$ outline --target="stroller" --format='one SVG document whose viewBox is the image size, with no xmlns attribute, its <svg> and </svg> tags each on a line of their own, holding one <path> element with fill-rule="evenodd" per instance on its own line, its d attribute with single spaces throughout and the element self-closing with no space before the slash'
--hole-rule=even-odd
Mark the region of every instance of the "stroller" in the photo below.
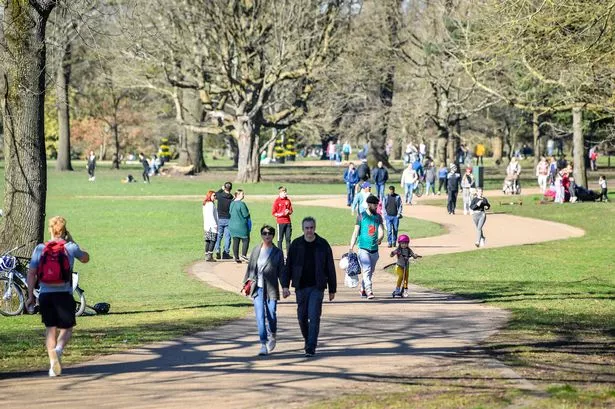
<svg viewBox="0 0 615 409">
<path fill-rule="evenodd" d="M 503 187 L 502 190 L 504 194 L 509 194 L 513 195 L 513 194 L 517 195 L 521 194 L 521 187 L 519 181 L 519 179 L 517 175 L 507 175 L 504 181 Z"/>
</svg>

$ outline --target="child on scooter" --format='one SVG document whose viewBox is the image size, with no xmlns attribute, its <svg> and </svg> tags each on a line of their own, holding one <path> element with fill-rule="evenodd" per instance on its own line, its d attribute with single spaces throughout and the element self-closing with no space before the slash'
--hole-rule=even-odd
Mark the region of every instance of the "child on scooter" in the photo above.
<svg viewBox="0 0 615 409">
<path fill-rule="evenodd" d="M 392 294 L 392 298 L 401 297 L 405 298 L 409 296 L 408 291 L 408 282 L 410 258 L 421 258 L 423 257 L 413 252 L 409 247 L 410 239 L 408 235 L 403 234 L 398 237 L 398 246 L 395 250 L 391 252 L 390 257 L 397 256 L 396 269 L 395 271 L 397 275 L 397 282 L 396 287 Z"/>
</svg>

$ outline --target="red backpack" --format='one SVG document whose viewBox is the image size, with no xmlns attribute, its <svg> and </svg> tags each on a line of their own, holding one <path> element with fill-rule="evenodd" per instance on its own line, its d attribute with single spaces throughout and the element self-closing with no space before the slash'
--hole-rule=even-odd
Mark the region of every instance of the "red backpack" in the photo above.
<svg viewBox="0 0 615 409">
<path fill-rule="evenodd" d="M 46 243 L 42 251 L 37 271 L 39 281 L 48 284 L 62 284 L 71 281 L 72 276 L 70 266 L 69 256 L 65 248 L 65 240 L 58 240 L 56 241 L 50 241 Z"/>
</svg>

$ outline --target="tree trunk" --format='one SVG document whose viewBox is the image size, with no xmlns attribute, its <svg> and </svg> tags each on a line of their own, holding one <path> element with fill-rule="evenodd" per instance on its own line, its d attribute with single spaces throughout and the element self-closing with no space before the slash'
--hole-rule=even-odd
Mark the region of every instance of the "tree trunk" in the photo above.
<svg viewBox="0 0 615 409">
<path fill-rule="evenodd" d="M 114 169 L 119 169 L 120 167 L 120 147 L 119 126 L 116 118 L 114 118 L 114 124 L 112 125 L 112 129 L 114 141 L 115 149 L 115 153 L 111 168 Z"/>
<path fill-rule="evenodd" d="M 240 115 L 235 124 L 235 129 L 237 133 L 238 145 L 238 171 L 236 181 L 242 183 L 254 183 L 260 181 L 259 139 L 259 127 L 250 119 Z"/>
<path fill-rule="evenodd" d="M 178 166 L 187 166 L 191 164 L 190 161 L 187 142 L 188 136 L 188 131 L 186 128 L 182 128 L 181 132 L 180 130 L 178 149 L 179 153 L 178 160 Z"/>
<path fill-rule="evenodd" d="M 540 115 L 534 111 L 533 114 L 533 118 L 532 122 L 533 128 L 534 162 L 534 166 L 537 165 L 542 155 L 542 151 L 540 143 Z"/>
<path fill-rule="evenodd" d="M 227 147 L 231 153 L 233 161 L 233 168 L 237 169 L 238 165 L 239 155 L 239 151 L 237 142 L 236 138 L 231 135 L 226 135 L 225 139 L 226 141 Z M 272 143 L 272 148 L 270 149 L 273 149 L 273 145 Z"/>
<path fill-rule="evenodd" d="M 55 5 L 54 1 L 5 1 L 3 24 L 5 47 L 0 48 L 0 63 L 3 67 L 0 89 L 1 92 L 4 133 L 5 181 L 2 229 L 0 236 L 0 248 L 9 249 L 19 245 L 27 245 L 16 255 L 29 256 L 35 244 L 43 241 L 45 221 L 47 180 L 44 129 L 45 65 L 45 28 L 48 16 Z"/>
<path fill-rule="evenodd" d="M 69 42 L 66 46 L 63 57 L 59 63 L 56 74 L 56 105 L 57 109 L 59 130 L 56 169 L 62 171 L 72 171 L 70 147 L 70 130 L 69 89 L 71 70 L 71 46 Z"/>
<path fill-rule="evenodd" d="M 500 131 L 496 129 L 492 137 L 491 138 L 491 147 L 493 155 L 493 158 L 496 163 L 499 161 L 501 162 L 503 154 L 503 140 Z"/>
<path fill-rule="evenodd" d="M 202 133 L 197 132 L 190 130 L 186 130 L 186 141 L 187 165 L 192 165 L 196 175 L 206 169 L 205 162 L 203 156 L 203 137 Z M 185 118 L 187 122 L 195 124 L 200 124 L 202 119 L 203 114 L 202 103 L 198 93 L 195 90 L 185 89 L 182 94 L 183 101 L 183 105 L 185 109 Z"/>
<path fill-rule="evenodd" d="M 582 110 L 579 106 L 572 109 L 573 119 L 573 172 L 576 184 L 587 187 L 587 178 L 585 162 L 585 144 L 582 126 Z"/>
<path fill-rule="evenodd" d="M 436 162 L 439 164 L 443 164 L 446 166 L 448 165 L 447 160 L 447 146 L 449 137 L 448 136 L 449 132 L 447 127 L 439 127 L 437 142 L 436 153 Z"/>
</svg>

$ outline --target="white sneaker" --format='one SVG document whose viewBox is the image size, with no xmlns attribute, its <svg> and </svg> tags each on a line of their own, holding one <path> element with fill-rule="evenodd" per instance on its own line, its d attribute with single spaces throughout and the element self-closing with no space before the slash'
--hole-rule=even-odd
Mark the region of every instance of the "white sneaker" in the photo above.
<svg viewBox="0 0 615 409">
<path fill-rule="evenodd" d="M 61 365 L 56 351 L 54 350 L 51 357 L 50 358 L 50 363 L 49 376 L 52 377 L 60 376 L 62 371 Z"/>
<path fill-rule="evenodd" d="M 485 238 L 481 238 L 480 242 L 479 243 L 480 247 L 484 247 L 486 243 Z"/>
<path fill-rule="evenodd" d="M 262 344 L 260 350 L 258 354 L 260 356 L 264 356 L 268 355 L 267 345 L 266 344 Z"/>
<path fill-rule="evenodd" d="M 266 346 L 268 354 L 269 353 L 270 353 L 275 349 L 276 345 L 276 339 L 275 335 L 272 334 L 268 340 Z"/>
<path fill-rule="evenodd" d="M 464 215 L 465 215 L 469 214 L 466 212 L 468 211 L 464 209 Z"/>
</svg>

